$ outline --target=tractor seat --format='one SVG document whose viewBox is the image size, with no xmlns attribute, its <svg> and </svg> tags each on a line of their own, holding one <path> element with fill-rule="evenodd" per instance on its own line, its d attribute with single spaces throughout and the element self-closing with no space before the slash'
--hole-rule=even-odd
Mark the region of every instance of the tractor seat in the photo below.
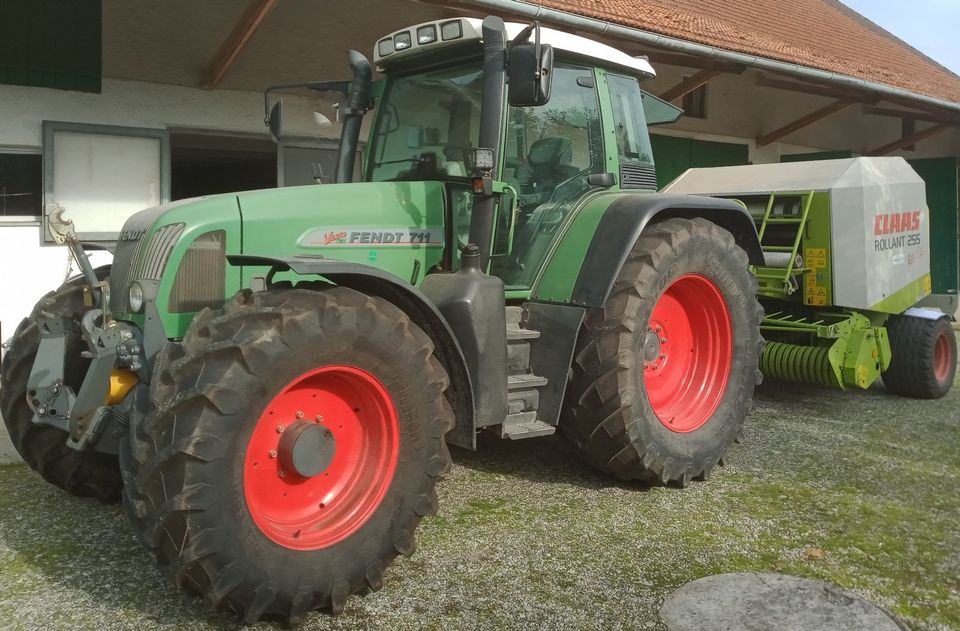
<svg viewBox="0 0 960 631">
<path fill-rule="evenodd" d="M 558 185 L 577 174 L 580 170 L 571 164 L 573 157 L 573 145 L 571 139 L 559 137 L 549 137 L 538 140 L 531 145 L 528 153 L 527 160 L 518 165 L 515 175 L 520 196 L 520 205 L 525 213 L 532 212 L 536 207 L 549 199 Z"/>
</svg>

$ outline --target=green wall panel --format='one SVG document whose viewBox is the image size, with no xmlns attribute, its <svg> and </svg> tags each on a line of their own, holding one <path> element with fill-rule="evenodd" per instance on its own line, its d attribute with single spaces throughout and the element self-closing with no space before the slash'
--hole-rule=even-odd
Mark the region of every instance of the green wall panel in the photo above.
<svg viewBox="0 0 960 631">
<path fill-rule="evenodd" d="M 958 214 L 960 214 L 960 197 L 958 197 L 958 159 L 951 157 L 946 158 L 922 159 L 909 161 L 911 165 L 926 182 L 928 206 L 931 214 L 930 230 L 931 238 L 931 270 L 934 292 L 939 294 L 956 293 L 960 285 L 960 278 L 958 256 Z"/>
<path fill-rule="evenodd" d="M 793 154 L 784 154 L 780 156 L 780 163 L 786 163 L 808 161 L 828 160 L 837 159 L 844 159 L 853 157 L 852 151 L 823 151 L 821 152 L 813 152 Z"/>
<path fill-rule="evenodd" d="M 662 188 L 689 168 L 745 165 L 749 163 L 749 149 L 747 145 L 707 141 L 662 135 L 652 134 L 651 141 L 657 172 L 658 187 Z"/>
<path fill-rule="evenodd" d="M 101 0 L 0 0 L 0 83 L 94 92 L 101 90 Z"/>
</svg>

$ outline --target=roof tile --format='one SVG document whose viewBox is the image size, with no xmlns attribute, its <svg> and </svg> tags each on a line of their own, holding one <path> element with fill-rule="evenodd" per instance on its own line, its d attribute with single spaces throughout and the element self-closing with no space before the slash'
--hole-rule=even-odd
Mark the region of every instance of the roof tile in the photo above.
<svg viewBox="0 0 960 631">
<path fill-rule="evenodd" d="M 835 0 L 538 0 L 538 5 L 737 52 L 746 53 L 834 72 L 904 89 L 916 93 L 960 103 L 960 77 Z"/>
</svg>

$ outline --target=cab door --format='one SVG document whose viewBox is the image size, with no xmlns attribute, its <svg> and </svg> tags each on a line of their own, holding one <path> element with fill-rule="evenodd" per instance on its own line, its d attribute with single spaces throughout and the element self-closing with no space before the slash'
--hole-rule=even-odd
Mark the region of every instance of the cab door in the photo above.
<svg viewBox="0 0 960 631">
<path fill-rule="evenodd" d="M 606 173 L 602 129 L 595 75 L 593 69 L 558 63 L 554 70 L 552 97 L 547 105 L 535 107 L 510 107 L 507 120 L 503 180 L 518 192 L 518 210 L 511 254 L 492 258 L 491 273 L 502 278 L 508 290 L 524 290 L 531 286 L 562 226 L 579 201 L 594 188 L 588 182 L 589 175 Z"/>
</svg>

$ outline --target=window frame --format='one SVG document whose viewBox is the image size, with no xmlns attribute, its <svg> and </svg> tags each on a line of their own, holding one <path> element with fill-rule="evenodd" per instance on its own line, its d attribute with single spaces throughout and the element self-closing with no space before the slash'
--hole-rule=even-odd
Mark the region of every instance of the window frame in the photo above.
<svg viewBox="0 0 960 631">
<path fill-rule="evenodd" d="M 40 232 L 41 245 L 54 244 L 48 228 L 48 209 L 54 201 L 54 155 L 55 133 L 60 132 L 105 136 L 132 137 L 154 139 L 159 140 L 159 204 L 169 203 L 171 196 L 171 154 L 168 129 L 134 127 L 42 120 L 43 204 L 41 214 L 42 228 Z M 112 244 L 119 236 L 119 229 L 115 232 L 76 232 L 78 240 Z M 71 218 L 68 211 L 67 218 Z"/>
<path fill-rule="evenodd" d="M 0 227 L 25 226 L 39 226 L 43 223 L 44 200 L 44 182 L 43 177 L 45 161 L 42 148 L 37 147 L 10 145 L 0 145 L 0 154 L 9 155 L 30 155 L 39 156 L 41 163 L 40 185 L 39 189 L 40 199 L 40 208 L 38 214 L 26 215 L 0 215 Z"/>
</svg>

